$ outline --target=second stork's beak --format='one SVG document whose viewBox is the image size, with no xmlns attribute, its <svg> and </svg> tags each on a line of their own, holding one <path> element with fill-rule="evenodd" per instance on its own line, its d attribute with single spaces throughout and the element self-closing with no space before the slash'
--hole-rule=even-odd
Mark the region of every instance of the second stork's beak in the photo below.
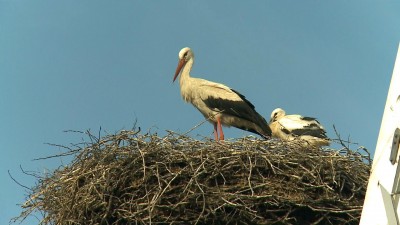
<svg viewBox="0 0 400 225">
<path fill-rule="evenodd" d="M 180 59 L 177 67 L 176 70 L 173 80 L 173 82 L 174 82 L 180 73 L 183 67 L 186 63 L 185 59 Z"/>
<path fill-rule="evenodd" d="M 270 124 L 276 121 L 276 117 L 272 117 L 269 122 L 269 124 Z"/>
</svg>

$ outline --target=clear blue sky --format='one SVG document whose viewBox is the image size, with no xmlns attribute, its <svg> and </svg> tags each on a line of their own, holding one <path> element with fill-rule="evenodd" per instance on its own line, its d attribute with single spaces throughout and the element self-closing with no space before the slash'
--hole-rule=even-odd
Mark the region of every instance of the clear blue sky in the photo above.
<svg viewBox="0 0 400 225">
<path fill-rule="evenodd" d="M 204 120 L 201 114 L 192 106 L 183 102 L 180 96 L 178 83 L 171 84 L 180 48 L 190 46 L 197 57 L 191 75 L 226 84 L 245 95 L 267 119 L 274 108 L 282 107 L 289 113 L 296 113 L 319 118 L 331 137 L 335 137 L 332 126 L 336 126 L 341 135 L 374 151 L 379 128 L 400 37 L 400 2 L 395 1 L 245 1 L 102 1 L 0 0 L 0 138 L 1 146 L 0 177 L 3 187 L 0 193 L 0 224 L 7 224 L 10 218 L 19 214 L 20 210 L 16 204 L 23 202 L 26 191 L 9 178 L 7 171 L 26 186 L 33 186 L 35 180 L 21 173 L 20 164 L 25 170 L 44 172 L 68 163 L 68 159 L 36 161 L 31 159 L 60 153 L 61 149 L 45 145 L 46 142 L 67 145 L 81 141 L 82 135 L 63 133 L 63 130 L 92 130 L 97 132 L 100 126 L 110 133 L 131 128 L 136 120 L 144 132 L 149 130 L 163 135 L 165 130 L 184 132 Z M 207 123 L 190 133 L 193 137 L 212 136 L 212 126 Z M 225 129 L 226 137 L 241 137 L 250 133 L 232 128 Z M 38 221 L 31 217 L 25 224 L 34 224 Z"/>
</svg>

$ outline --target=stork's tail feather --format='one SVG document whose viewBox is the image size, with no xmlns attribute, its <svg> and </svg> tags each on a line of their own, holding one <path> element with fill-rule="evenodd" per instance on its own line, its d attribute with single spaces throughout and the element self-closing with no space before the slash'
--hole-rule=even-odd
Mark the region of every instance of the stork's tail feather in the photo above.
<svg viewBox="0 0 400 225">
<path fill-rule="evenodd" d="M 272 132 L 269 126 L 265 121 L 262 117 L 262 119 L 258 124 L 254 124 L 258 127 L 254 130 L 247 130 L 254 133 L 255 133 L 259 135 L 265 139 L 270 139 L 272 135 Z"/>
<path fill-rule="evenodd" d="M 262 130 L 262 132 L 260 132 L 260 135 L 267 139 L 271 137 L 272 135 L 272 131 L 267 122 L 261 115 L 257 115 L 259 116 L 258 121 L 259 119 L 259 124 L 258 124 Z"/>
</svg>

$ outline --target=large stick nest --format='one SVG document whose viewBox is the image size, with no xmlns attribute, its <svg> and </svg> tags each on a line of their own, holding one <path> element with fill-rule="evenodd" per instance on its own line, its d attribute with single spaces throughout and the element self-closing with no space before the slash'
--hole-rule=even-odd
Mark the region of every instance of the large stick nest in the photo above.
<svg viewBox="0 0 400 225">
<path fill-rule="evenodd" d="M 29 195 L 19 220 L 36 211 L 42 213 L 43 217 L 41 224 L 222 224 L 358 224 L 368 181 L 370 166 L 365 157 L 358 151 L 352 151 L 347 148 L 339 150 L 330 149 L 304 148 L 304 144 L 297 141 L 287 142 L 276 140 L 259 140 L 249 137 L 220 143 L 209 140 L 201 141 L 172 133 L 162 138 L 154 134 L 143 134 L 133 131 L 122 131 L 117 134 L 98 138 L 88 133 L 91 141 L 70 148 L 68 154 L 74 153 L 74 159 L 70 165 L 59 168 L 52 173 L 38 179 L 38 183 Z"/>
</svg>

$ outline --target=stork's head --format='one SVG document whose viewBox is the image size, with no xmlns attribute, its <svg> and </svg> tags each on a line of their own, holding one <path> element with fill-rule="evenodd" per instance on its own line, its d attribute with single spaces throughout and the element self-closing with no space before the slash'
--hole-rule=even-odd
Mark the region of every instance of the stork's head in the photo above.
<svg viewBox="0 0 400 225">
<path fill-rule="evenodd" d="M 285 116 L 286 114 L 284 110 L 280 108 L 276 108 L 276 109 L 272 111 L 270 119 L 270 123 L 274 122 L 281 118 Z"/>
<path fill-rule="evenodd" d="M 195 56 L 189 47 L 184 47 L 186 48 L 181 49 L 179 53 L 179 60 L 173 80 L 173 82 L 174 82 L 180 73 L 182 69 L 189 60 Z"/>
</svg>

